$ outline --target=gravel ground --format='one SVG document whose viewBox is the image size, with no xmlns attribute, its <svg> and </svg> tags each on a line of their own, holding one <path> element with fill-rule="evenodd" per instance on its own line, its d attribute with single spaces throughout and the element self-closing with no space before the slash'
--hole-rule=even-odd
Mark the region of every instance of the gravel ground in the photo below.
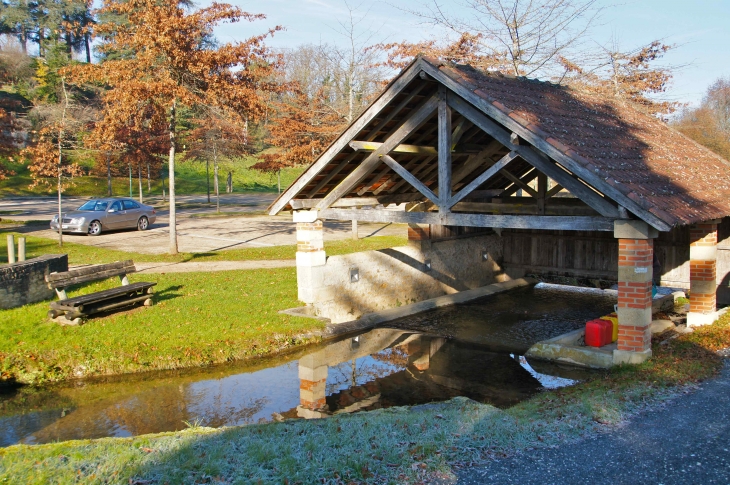
<svg viewBox="0 0 730 485">
<path fill-rule="evenodd" d="M 677 484 L 730 484 L 730 362 L 726 361 L 724 368 L 719 378 L 704 383 L 696 390 L 674 400 L 664 407 L 640 414 L 620 427 L 589 439 L 552 449 L 535 450 L 480 466 L 458 471 L 458 484 L 510 483 L 547 485 L 556 484 Z"/>
</svg>

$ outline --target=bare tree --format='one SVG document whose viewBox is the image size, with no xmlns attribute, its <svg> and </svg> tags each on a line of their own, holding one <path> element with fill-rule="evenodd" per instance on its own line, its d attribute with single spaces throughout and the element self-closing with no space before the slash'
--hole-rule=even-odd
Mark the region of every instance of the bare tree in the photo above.
<svg viewBox="0 0 730 485">
<path fill-rule="evenodd" d="M 478 44 L 478 49 L 483 57 L 495 60 L 494 68 L 521 76 L 542 77 L 557 72 L 560 56 L 569 57 L 571 52 L 579 48 L 580 42 L 594 22 L 601 10 L 597 0 L 464 0 L 460 5 L 467 11 L 464 16 L 455 15 L 453 7 L 432 0 L 420 10 L 409 12 L 423 19 L 428 23 L 445 28 L 460 37 L 469 36 Z"/>
</svg>

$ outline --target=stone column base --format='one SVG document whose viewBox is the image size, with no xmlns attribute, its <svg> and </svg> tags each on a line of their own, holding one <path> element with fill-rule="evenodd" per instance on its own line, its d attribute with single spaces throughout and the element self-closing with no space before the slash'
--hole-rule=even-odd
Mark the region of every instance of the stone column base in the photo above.
<svg viewBox="0 0 730 485">
<path fill-rule="evenodd" d="M 713 324 L 717 320 L 718 316 L 717 312 L 707 313 L 692 312 L 688 312 L 687 317 L 687 327 L 696 327 Z"/>
<path fill-rule="evenodd" d="M 613 365 L 628 364 L 640 364 L 651 358 L 652 354 L 651 348 L 646 350 L 639 352 L 620 350 L 613 350 Z"/>
</svg>

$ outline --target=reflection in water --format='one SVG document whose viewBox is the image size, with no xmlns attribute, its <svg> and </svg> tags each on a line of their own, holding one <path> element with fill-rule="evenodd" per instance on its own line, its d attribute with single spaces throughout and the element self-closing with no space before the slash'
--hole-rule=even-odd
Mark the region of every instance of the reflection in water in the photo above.
<svg viewBox="0 0 730 485">
<path fill-rule="evenodd" d="M 502 294 L 481 305 L 464 305 L 446 320 L 447 311 L 438 310 L 413 317 L 411 322 L 398 321 L 398 326 L 424 327 L 430 335 L 405 329 L 378 329 L 323 345 L 296 360 L 292 357 L 283 357 L 267 368 L 259 369 L 236 366 L 222 367 L 170 377 L 169 373 L 153 374 L 143 379 L 130 377 L 112 383 L 90 381 L 40 389 L 25 388 L 0 398 L 0 447 L 18 443 L 42 443 L 59 440 L 135 435 L 184 429 L 186 422 L 215 427 L 239 425 L 292 418 L 309 418 L 396 406 L 419 404 L 464 396 L 500 407 L 510 406 L 544 389 L 565 386 L 585 377 L 587 371 L 566 370 L 539 362 L 529 363 L 519 354 L 530 339 L 549 338 L 565 331 L 565 321 L 551 315 L 553 311 L 574 319 L 594 318 L 611 301 L 598 293 L 561 295 L 553 288 L 540 295 L 532 301 L 523 299 L 518 317 L 507 318 L 502 301 L 505 297 L 514 303 L 514 295 Z M 505 341 L 509 352 L 494 353 L 495 334 Z M 570 304 L 565 299 L 589 306 L 580 311 L 563 309 Z M 528 336 L 508 338 L 524 331 Z"/>
</svg>

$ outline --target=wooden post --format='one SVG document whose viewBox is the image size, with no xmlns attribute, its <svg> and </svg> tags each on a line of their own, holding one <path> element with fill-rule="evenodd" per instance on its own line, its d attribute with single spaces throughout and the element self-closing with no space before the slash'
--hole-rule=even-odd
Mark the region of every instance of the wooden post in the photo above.
<svg viewBox="0 0 730 485">
<path fill-rule="evenodd" d="M 548 179 L 546 175 L 539 173 L 537 181 L 537 201 L 538 215 L 545 215 L 545 208 L 547 188 Z"/>
<path fill-rule="evenodd" d="M 19 237 L 18 242 L 18 262 L 22 262 L 26 260 L 26 238 L 24 237 Z"/>
<path fill-rule="evenodd" d="M 352 220 L 352 234 L 351 236 L 353 240 L 355 240 L 359 239 L 358 234 L 358 221 L 356 220 Z"/>
<path fill-rule="evenodd" d="M 438 115 L 438 204 L 440 213 L 448 210 L 447 204 L 451 196 L 451 179 L 452 171 L 451 142 L 452 135 L 451 110 L 447 103 L 446 96 L 446 89 L 440 86 L 439 91 Z"/>
<path fill-rule="evenodd" d="M 8 262 L 10 264 L 14 264 L 16 261 L 15 252 L 14 237 L 12 234 L 8 234 L 7 237 Z M 60 222 L 59 220 L 59 224 L 60 226 Z"/>
</svg>

